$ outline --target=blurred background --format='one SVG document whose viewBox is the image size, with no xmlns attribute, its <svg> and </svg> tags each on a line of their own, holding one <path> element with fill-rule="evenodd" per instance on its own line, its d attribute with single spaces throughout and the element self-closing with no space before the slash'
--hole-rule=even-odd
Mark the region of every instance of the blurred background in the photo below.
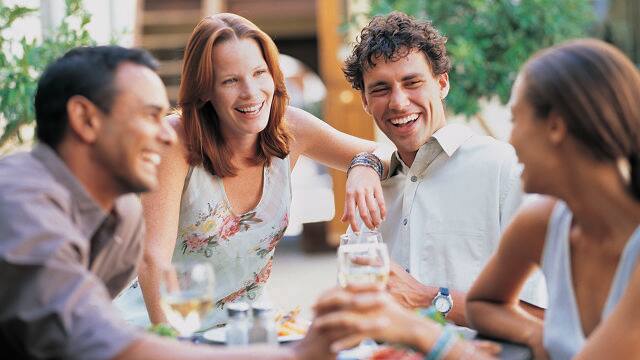
<svg viewBox="0 0 640 360">
<path fill-rule="evenodd" d="M 37 78 L 47 63 L 76 45 L 113 43 L 146 48 L 161 61 L 160 74 L 166 85 L 170 99 L 175 104 L 179 84 L 183 50 L 190 33 L 202 16 L 219 12 L 232 12 L 248 18 L 273 38 L 281 53 L 281 66 L 285 74 L 292 105 L 305 109 L 342 131 L 370 139 L 388 141 L 362 109 L 358 93 L 352 90 L 342 75 L 341 66 L 360 28 L 367 23 L 372 15 L 398 10 L 420 17 L 428 17 L 448 38 L 448 49 L 452 58 L 451 91 L 446 101 L 450 122 L 467 122 L 476 132 L 507 140 L 510 130 L 509 112 L 505 106 L 514 77 L 521 64 L 536 50 L 570 38 L 592 36 L 611 42 L 627 53 L 636 63 L 640 62 L 640 1 L 634 0 L 136 0 L 0 0 L 0 156 L 32 144 L 34 115 L 32 100 Z M 289 228 L 276 257 L 271 284 L 274 301 L 288 307 L 292 304 L 309 305 L 321 290 L 335 284 L 334 248 L 346 226 L 339 221 L 343 204 L 345 175 L 325 168 L 308 159 L 301 159 L 292 175 L 293 195 Z M 301 267 L 309 271 L 293 271 Z"/>
</svg>

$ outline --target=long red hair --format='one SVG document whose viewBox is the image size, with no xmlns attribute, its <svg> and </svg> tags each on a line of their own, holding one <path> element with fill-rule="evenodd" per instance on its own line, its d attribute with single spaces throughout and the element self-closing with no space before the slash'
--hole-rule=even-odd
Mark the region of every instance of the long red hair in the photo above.
<svg viewBox="0 0 640 360">
<path fill-rule="evenodd" d="M 283 158 L 288 155 L 291 137 L 284 120 L 288 99 L 284 77 L 279 65 L 279 53 L 276 46 L 270 37 L 250 21 L 238 15 L 227 13 L 221 13 L 203 18 L 192 32 L 185 50 L 178 100 L 178 104 L 183 124 L 188 152 L 188 161 L 191 166 L 203 166 L 212 174 L 222 177 L 235 176 L 237 170 L 230 161 L 233 149 L 228 146 L 223 138 L 217 113 L 210 101 L 204 100 L 212 93 L 214 81 L 213 54 L 218 43 L 233 39 L 254 39 L 261 49 L 264 58 L 273 79 L 275 87 L 268 123 L 265 129 L 260 132 L 255 163 L 269 165 L 272 156 Z"/>
</svg>

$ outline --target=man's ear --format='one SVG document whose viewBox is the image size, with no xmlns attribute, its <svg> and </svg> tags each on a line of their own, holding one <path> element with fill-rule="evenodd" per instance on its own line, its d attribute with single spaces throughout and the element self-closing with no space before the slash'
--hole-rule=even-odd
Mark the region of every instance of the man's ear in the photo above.
<svg viewBox="0 0 640 360">
<path fill-rule="evenodd" d="M 450 88 L 448 73 L 446 73 L 438 75 L 438 81 L 440 89 L 440 98 L 443 99 L 447 96 Z"/>
<path fill-rule="evenodd" d="M 567 129 L 566 124 L 562 117 L 555 111 L 551 111 L 547 119 L 546 123 L 550 141 L 553 145 L 557 145 L 561 144 L 567 135 Z"/>
<path fill-rule="evenodd" d="M 93 143 L 97 138 L 101 123 L 99 117 L 100 111 L 93 103 L 85 97 L 80 95 L 74 95 L 67 101 L 67 113 L 70 132 L 82 141 L 88 143 Z"/>
<path fill-rule="evenodd" d="M 365 95 L 364 90 L 360 90 L 360 95 L 362 103 L 364 109 L 367 114 L 372 115 L 370 110 L 369 107 L 368 102 Z"/>
</svg>

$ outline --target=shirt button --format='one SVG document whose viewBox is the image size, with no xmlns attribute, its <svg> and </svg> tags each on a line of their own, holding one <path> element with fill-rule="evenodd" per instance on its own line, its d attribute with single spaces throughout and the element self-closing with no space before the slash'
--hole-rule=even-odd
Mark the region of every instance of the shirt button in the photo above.
<svg viewBox="0 0 640 360">
<path fill-rule="evenodd" d="M 405 225 L 406 226 L 408 222 L 409 221 L 405 218 L 403 221 L 403 225 Z"/>
<path fill-rule="evenodd" d="M 416 177 L 415 175 L 411 177 L 411 181 L 414 182 L 418 181 L 417 180 L 417 175 Z"/>
</svg>

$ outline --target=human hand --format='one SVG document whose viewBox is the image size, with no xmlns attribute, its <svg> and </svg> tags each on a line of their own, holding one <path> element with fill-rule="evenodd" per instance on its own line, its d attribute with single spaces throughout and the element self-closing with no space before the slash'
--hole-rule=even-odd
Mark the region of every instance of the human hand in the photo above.
<svg viewBox="0 0 640 360">
<path fill-rule="evenodd" d="M 344 209 L 341 221 L 349 223 L 353 231 L 360 231 L 356 214 L 356 210 L 366 226 L 370 229 L 374 229 L 379 226 L 386 216 L 386 209 L 379 177 L 375 170 L 366 166 L 355 166 L 349 171 L 346 184 Z"/>
<path fill-rule="evenodd" d="M 476 352 L 480 352 L 489 356 L 498 356 L 502 350 L 502 346 L 496 342 L 484 340 L 473 340 L 469 343 L 475 348 Z"/>
<path fill-rule="evenodd" d="M 441 331 L 439 325 L 427 319 L 422 319 L 400 305 L 386 292 L 378 290 L 374 286 L 358 287 L 353 286 L 346 290 L 337 288 L 323 295 L 318 301 L 315 308 L 317 314 L 316 326 L 324 331 L 334 333 L 340 339 L 333 342 L 331 349 L 335 352 L 358 345 L 364 338 L 371 338 L 392 343 L 400 343 L 420 347 L 423 343 L 419 337 L 425 334 L 433 334 Z"/>
<path fill-rule="evenodd" d="M 315 360 L 336 359 L 336 352 L 331 349 L 332 343 L 340 338 L 341 333 L 333 331 L 326 331 L 318 328 L 316 321 L 313 321 L 308 330 L 304 338 L 300 341 L 292 345 L 294 354 L 296 359 L 305 360 Z"/>
<path fill-rule="evenodd" d="M 411 309 L 419 307 L 425 307 L 429 305 L 428 300 L 434 298 L 437 292 L 436 289 L 422 284 L 414 278 L 402 267 L 395 262 L 391 262 L 389 277 L 387 285 L 387 290 L 392 297 L 400 304 L 405 307 Z"/>
<path fill-rule="evenodd" d="M 325 292 L 319 299 L 314 308 L 316 316 L 309 328 L 307 333 L 304 339 L 293 346 L 296 359 L 310 359 L 315 360 L 336 358 L 335 357 L 338 350 L 332 349 L 331 346 L 334 342 L 348 335 L 348 331 L 339 327 L 325 326 L 318 326 L 322 323 L 318 321 L 320 317 L 342 309 L 352 295 L 341 288 L 337 287 Z M 379 288 L 373 287 L 362 287 L 363 290 L 376 290 Z"/>
</svg>

